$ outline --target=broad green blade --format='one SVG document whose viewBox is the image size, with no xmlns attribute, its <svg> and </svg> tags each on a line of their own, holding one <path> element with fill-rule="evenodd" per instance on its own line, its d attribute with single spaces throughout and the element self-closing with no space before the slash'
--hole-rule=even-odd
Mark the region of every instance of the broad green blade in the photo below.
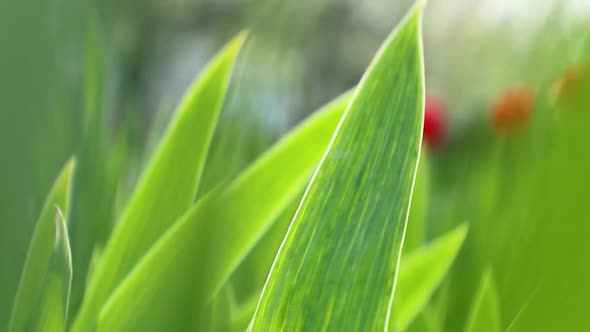
<svg viewBox="0 0 590 332">
<path fill-rule="evenodd" d="M 240 34 L 223 49 L 210 63 L 188 91 L 160 145 L 148 166 L 135 192 L 120 219 L 104 251 L 104 255 L 95 275 L 90 280 L 89 287 L 78 317 L 73 326 L 73 331 L 86 331 L 95 324 L 99 310 L 112 292 L 131 270 L 158 238 L 168 230 L 170 226 L 190 208 L 195 197 L 201 174 L 217 119 L 223 103 L 235 61 L 245 38 L 245 34 Z"/>
<path fill-rule="evenodd" d="M 422 4 L 414 7 L 383 45 L 362 79 L 305 194 L 274 262 L 250 327 L 252 331 L 372 331 L 387 329 L 388 313 L 393 297 L 400 254 L 419 155 L 423 122 L 424 82 L 420 31 Z"/>
<path fill-rule="evenodd" d="M 55 206 L 67 213 L 69 206 L 73 172 L 74 172 L 75 162 L 72 158 L 64 167 L 54 184 L 46 200 L 35 228 L 28 252 L 21 278 L 12 310 L 10 325 L 8 330 L 12 332 L 23 331 L 35 321 L 34 312 L 37 302 L 43 291 L 44 278 L 49 266 L 53 255 L 58 229 L 55 224 Z"/>
<path fill-rule="evenodd" d="M 37 308 L 36 321 L 33 325 L 35 331 L 65 331 L 68 313 L 70 292 L 72 280 L 72 263 L 70 246 L 66 222 L 61 211 L 57 207 L 57 212 L 55 220 L 55 243 L 47 272 L 46 272 L 44 284 L 42 292 L 36 305 Z"/>
<path fill-rule="evenodd" d="M 465 238 L 467 228 L 465 224 L 442 236 L 431 244 L 420 248 L 402 257 L 398 278 L 396 294 L 391 311 L 391 318 L 390 331 L 405 331 L 410 324 L 425 307 L 433 293 L 441 283 L 449 270 Z"/>
<path fill-rule="evenodd" d="M 348 100 L 347 94 L 327 106 L 295 129 L 262 156 L 224 191 L 210 193 L 166 233 L 155 245 L 117 290 L 102 310 L 97 331 L 137 331 L 184 328 L 182 324 L 194 324 L 195 313 L 202 309 L 216 294 L 235 269 L 271 225 L 278 215 L 303 188 L 316 167 Z"/>
<path fill-rule="evenodd" d="M 465 332 L 501 332 L 500 308 L 499 309 L 498 297 L 491 270 L 487 270 L 484 274 L 482 278 L 473 303 L 466 323 Z"/>
<path fill-rule="evenodd" d="M 426 237 L 426 220 L 428 208 L 429 178 L 428 158 L 426 154 L 423 154 L 421 158 L 416 176 L 416 179 L 412 196 L 412 205 L 410 211 L 404 243 L 403 252 L 408 253 L 424 244 Z"/>
</svg>

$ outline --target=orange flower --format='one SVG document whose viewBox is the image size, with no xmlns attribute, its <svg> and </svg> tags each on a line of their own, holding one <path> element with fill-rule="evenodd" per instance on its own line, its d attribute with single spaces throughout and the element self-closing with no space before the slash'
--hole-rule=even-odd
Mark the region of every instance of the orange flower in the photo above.
<svg viewBox="0 0 590 332">
<path fill-rule="evenodd" d="M 587 66 L 582 64 L 575 64 L 568 67 L 560 79 L 553 83 L 550 89 L 549 100 L 552 105 L 566 106 L 581 102 L 581 98 L 587 98 L 586 94 L 588 93 L 588 85 L 589 71 Z"/>
<path fill-rule="evenodd" d="M 529 123 L 534 104 L 534 93 L 530 87 L 523 85 L 517 85 L 505 91 L 495 102 L 492 109 L 492 122 L 495 129 L 502 132 L 509 131 L 519 128 L 525 127 Z"/>
</svg>

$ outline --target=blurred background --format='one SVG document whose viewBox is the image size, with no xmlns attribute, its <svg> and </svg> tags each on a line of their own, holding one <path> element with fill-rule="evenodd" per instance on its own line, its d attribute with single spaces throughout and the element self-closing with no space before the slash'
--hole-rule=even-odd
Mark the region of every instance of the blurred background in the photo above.
<svg viewBox="0 0 590 332">
<path fill-rule="evenodd" d="M 76 222 L 77 210 L 95 211 L 93 218 L 111 220 L 127 197 L 184 90 L 221 46 L 243 29 L 251 33 L 234 76 L 207 166 L 204 191 L 214 184 L 231 178 L 280 136 L 308 114 L 357 83 L 377 48 L 413 2 L 398 0 L 156 0 L 144 1 L 36 0 L 0 1 L 0 327 L 5 325 L 36 218 L 53 179 L 64 162 L 74 154 L 79 162 L 77 192 L 93 192 L 93 196 L 78 197 L 72 216 Z M 573 62 L 584 47 L 590 20 L 590 0 L 510 0 L 429 0 L 424 25 L 427 93 L 443 101 L 449 126 L 445 148 L 433 154 L 457 151 L 466 142 L 473 142 L 486 131 L 489 106 L 496 95 L 508 86 L 525 82 L 539 90 Z M 92 254 L 93 246 L 84 241 L 86 234 L 80 234 L 74 245 L 84 257 Z M 450 195 L 443 195 L 432 203 L 444 215 Z M 104 241 L 112 225 L 96 230 L 98 245 Z"/>
</svg>

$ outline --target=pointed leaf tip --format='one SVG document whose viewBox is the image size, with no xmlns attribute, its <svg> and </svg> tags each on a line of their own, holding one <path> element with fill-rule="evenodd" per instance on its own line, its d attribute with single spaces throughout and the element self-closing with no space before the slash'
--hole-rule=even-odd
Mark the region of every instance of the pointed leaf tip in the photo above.
<svg viewBox="0 0 590 332">
<path fill-rule="evenodd" d="M 387 327 L 387 313 L 393 297 L 401 247 L 419 155 L 424 103 L 424 78 L 419 21 L 414 12 L 410 12 L 386 40 L 371 63 L 354 94 L 306 191 L 273 263 L 250 327 L 251 331 L 286 330 L 382 330 Z"/>
</svg>

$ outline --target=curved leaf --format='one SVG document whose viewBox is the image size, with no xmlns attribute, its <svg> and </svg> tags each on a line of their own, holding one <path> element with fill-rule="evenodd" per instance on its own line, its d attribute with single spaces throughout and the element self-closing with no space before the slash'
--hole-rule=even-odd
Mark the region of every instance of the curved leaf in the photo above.
<svg viewBox="0 0 590 332">
<path fill-rule="evenodd" d="M 164 235 L 116 291 L 102 310 L 97 331 L 136 331 L 168 329 L 195 320 L 195 311 L 200 309 L 215 296 L 227 279 L 270 226 L 280 213 L 303 188 L 317 165 L 348 100 L 345 94 L 295 129 L 260 158 L 224 191 L 211 193 L 202 200 Z M 295 158 L 292 157 L 305 148 L 305 153 Z"/>
<path fill-rule="evenodd" d="M 423 119 L 424 93 L 422 50 L 420 31 L 422 4 L 415 6 L 384 44 L 362 79 L 350 104 L 345 112 L 319 167 L 303 198 L 275 260 L 250 327 L 252 331 L 373 331 L 386 329 L 390 304 L 392 300 L 401 249 L 420 149 Z"/>
<path fill-rule="evenodd" d="M 70 195 L 75 162 L 72 158 L 62 169 L 47 198 L 36 225 L 28 252 L 12 310 L 9 331 L 24 331 L 36 321 L 34 309 L 44 289 L 44 278 L 49 267 L 53 255 L 59 228 L 55 224 L 55 207 L 67 212 L 69 208 Z"/>
<path fill-rule="evenodd" d="M 136 190 L 121 217 L 105 249 L 104 254 L 95 274 L 90 280 L 88 291 L 82 305 L 79 316 L 73 326 L 74 331 L 88 331 L 94 324 L 100 309 L 111 293 L 155 242 L 180 217 L 190 208 L 193 203 L 211 139 L 225 96 L 235 60 L 246 36 L 242 33 L 232 41 L 209 63 L 200 76 L 189 89 L 178 109 L 161 143 L 148 166 Z"/>
<path fill-rule="evenodd" d="M 34 324 L 36 331 L 65 331 L 68 313 L 70 293 L 72 281 L 72 261 L 70 245 L 66 223 L 63 215 L 58 207 L 55 219 L 55 244 L 46 274 L 42 292 L 38 298 L 36 320 Z"/>
</svg>

